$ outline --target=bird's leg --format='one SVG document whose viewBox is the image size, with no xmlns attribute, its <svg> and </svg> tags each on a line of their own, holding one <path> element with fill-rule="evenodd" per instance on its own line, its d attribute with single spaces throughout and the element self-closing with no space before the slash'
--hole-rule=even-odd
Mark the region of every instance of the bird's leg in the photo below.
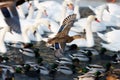
<svg viewBox="0 0 120 80">
<path fill-rule="evenodd" d="M 61 49 L 57 49 L 56 51 L 55 49 L 54 56 L 57 58 L 63 57 L 63 50 Z"/>
</svg>

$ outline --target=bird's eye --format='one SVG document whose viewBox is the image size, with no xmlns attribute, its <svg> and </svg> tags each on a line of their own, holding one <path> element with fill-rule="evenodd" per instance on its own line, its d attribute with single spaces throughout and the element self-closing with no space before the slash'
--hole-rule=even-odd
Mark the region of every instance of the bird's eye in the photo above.
<svg viewBox="0 0 120 80">
<path fill-rule="evenodd" d="M 97 20 L 97 18 L 94 19 Z"/>
</svg>

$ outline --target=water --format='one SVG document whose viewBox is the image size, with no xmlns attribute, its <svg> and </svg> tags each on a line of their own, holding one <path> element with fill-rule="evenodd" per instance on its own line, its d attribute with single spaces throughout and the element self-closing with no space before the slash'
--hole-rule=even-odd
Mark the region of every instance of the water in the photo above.
<svg viewBox="0 0 120 80">
<path fill-rule="evenodd" d="M 39 42 L 34 42 L 34 46 L 33 49 L 36 48 L 40 49 L 39 50 L 39 53 L 43 59 L 43 64 L 44 62 L 45 66 L 49 68 L 49 65 L 53 63 L 54 63 L 56 58 L 54 57 L 53 50 L 49 49 L 51 48 L 46 47 L 45 42 L 41 42 L 43 41 Z M 33 57 L 29 57 L 20 53 L 18 49 L 14 48 L 8 47 L 9 50 L 7 54 L 13 55 L 10 62 L 4 63 L 8 65 L 9 64 L 11 64 L 12 65 L 21 63 L 22 60 L 20 62 L 20 59 L 25 59 L 23 60 L 26 61 L 35 61 L 37 60 Z M 80 67 L 85 67 L 87 65 L 92 63 L 93 64 L 99 64 L 104 66 L 106 63 L 110 62 L 111 58 L 108 58 L 111 56 L 116 52 L 108 51 L 104 54 L 107 54 L 103 56 L 102 59 L 101 59 L 99 55 L 93 56 L 92 57 L 92 61 L 91 63 L 87 62 L 80 62 Z M 54 75 L 54 78 L 47 75 L 48 76 L 43 75 L 39 75 L 41 76 L 41 80 L 75 80 L 75 79 L 79 74 L 66 75 L 62 73 L 58 72 Z M 38 78 L 35 78 L 29 77 L 23 74 L 15 74 L 15 80 L 38 80 Z M 101 47 L 100 43 L 102 40 L 98 37 L 96 33 L 94 33 L 95 45 L 93 48 L 99 52 L 100 52 Z M 86 8 L 80 8 L 80 12 L 82 15 L 82 17 L 85 17 L 91 14 L 93 14 L 89 9 L 85 7 Z M 115 68 L 119 68 L 120 64 L 113 64 L 111 65 Z M 14 57 L 15 58 L 14 54 L 15 56 L 16 54 L 17 58 L 15 61 Z M 104 78 L 104 77 L 100 79 L 101 80 L 105 79 Z M 18 58 L 18 62 L 16 64 L 16 62 Z M 106 30 L 109 31 L 109 30 L 110 29 Z M 80 49 L 82 49 L 81 47 Z"/>
<path fill-rule="evenodd" d="M 43 63 L 47 66 L 45 67 L 49 67 L 50 64 L 54 63 L 56 58 L 55 58 L 53 54 L 53 50 L 52 50 L 49 48 L 45 46 L 45 42 L 34 42 L 34 48 L 38 48 L 39 49 L 39 53 L 43 59 Z M 114 55 L 114 52 L 108 51 L 104 54 L 107 54 L 104 56 L 103 56 L 101 60 L 100 55 L 93 55 L 92 57 L 92 61 L 91 63 L 87 62 L 80 62 L 80 67 L 84 67 L 89 64 L 99 64 L 104 66 L 106 63 L 110 62 L 110 58 L 108 57 L 111 56 L 113 53 Z M 75 80 L 75 79 L 79 74 L 66 75 L 60 72 L 57 72 L 54 76 L 54 78 L 47 75 L 48 76 L 42 75 L 41 76 L 41 80 Z M 38 80 L 38 78 L 29 77 L 23 74 L 17 74 L 19 73 L 15 74 L 15 80 L 22 80 L 20 79 L 25 80 Z M 94 33 L 95 41 L 96 44 L 95 47 L 92 48 L 95 49 L 99 52 L 100 52 L 101 47 L 99 43 L 99 41 L 101 41 L 100 37 L 99 39 L 98 36 L 95 34 L 97 33 Z M 18 55 L 22 54 L 18 52 L 18 49 L 13 48 L 9 47 L 10 51 L 9 49 L 9 53 L 16 53 L 14 54 L 12 55 Z M 35 61 L 35 58 L 26 56 L 27 55 L 23 55 L 24 60 L 27 61 Z M 114 69 L 115 68 L 119 68 L 120 64 L 113 64 Z M 7 62 L 9 63 L 5 63 L 8 64 L 16 64 L 12 62 Z M 104 77 L 100 79 L 101 80 L 103 80 Z M 21 58 L 22 57 L 18 56 L 19 57 Z M 105 56 L 108 55 L 110 56 Z M 80 49 L 82 49 L 81 47 Z"/>
</svg>

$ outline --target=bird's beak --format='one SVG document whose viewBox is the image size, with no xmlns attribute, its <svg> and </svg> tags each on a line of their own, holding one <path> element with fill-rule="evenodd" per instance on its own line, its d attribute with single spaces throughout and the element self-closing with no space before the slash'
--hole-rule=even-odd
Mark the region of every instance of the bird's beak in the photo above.
<svg viewBox="0 0 120 80">
<path fill-rule="evenodd" d="M 44 9 L 43 14 L 44 16 L 48 16 L 46 9 L 45 11 Z"/>
<path fill-rule="evenodd" d="M 95 21 L 100 22 L 96 17 L 95 20 Z"/>
<path fill-rule="evenodd" d="M 29 10 L 32 5 L 32 3 L 29 3 L 28 10 Z"/>
</svg>

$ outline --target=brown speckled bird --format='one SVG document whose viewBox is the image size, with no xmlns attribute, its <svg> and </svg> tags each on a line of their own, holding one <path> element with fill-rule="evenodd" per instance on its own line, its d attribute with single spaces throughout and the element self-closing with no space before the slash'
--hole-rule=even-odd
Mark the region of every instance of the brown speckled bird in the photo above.
<svg viewBox="0 0 120 80">
<path fill-rule="evenodd" d="M 114 69 L 110 71 L 109 70 L 106 76 L 106 80 L 120 80 L 120 69 Z"/>
<path fill-rule="evenodd" d="M 75 39 L 84 38 L 83 36 L 79 35 L 69 36 L 68 34 L 70 30 L 73 25 L 73 24 L 76 19 L 76 14 L 71 14 L 73 15 L 70 15 L 66 18 L 64 20 L 61 27 L 60 28 L 58 32 L 54 38 L 50 39 L 49 39 L 47 43 L 50 44 L 52 44 L 53 48 L 54 46 L 55 53 L 55 57 L 58 57 L 56 58 L 61 57 L 64 55 L 62 55 L 64 51 L 66 44 L 66 43 L 70 43 L 71 42 Z"/>
</svg>

